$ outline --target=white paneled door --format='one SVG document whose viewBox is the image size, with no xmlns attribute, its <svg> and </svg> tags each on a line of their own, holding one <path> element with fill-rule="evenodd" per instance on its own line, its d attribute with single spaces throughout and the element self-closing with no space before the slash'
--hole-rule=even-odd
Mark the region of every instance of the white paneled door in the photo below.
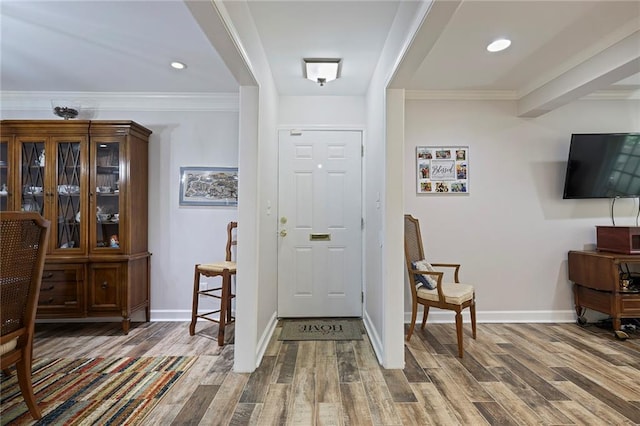
<svg viewBox="0 0 640 426">
<path fill-rule="evenodd" d="M 332 131 L 328 130 L 294 131 L 284 130 L 279 132 L 279 192 L 278 219 L 279 223 L 278 284 L 278 316 L 283 317 L 341 317 L 362 315 L 361 227 L 361 185 L 362 133 L 358 131 Z"/>
</svg>

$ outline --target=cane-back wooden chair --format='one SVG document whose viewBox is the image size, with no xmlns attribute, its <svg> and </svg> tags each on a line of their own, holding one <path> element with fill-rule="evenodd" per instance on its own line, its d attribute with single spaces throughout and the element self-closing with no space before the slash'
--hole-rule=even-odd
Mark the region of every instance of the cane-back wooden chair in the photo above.
<svg viewBox="0 0 640 426">
<path fill-rule="evenodd" d="M 460 264 L 444 263 L 427 263 L 425 259 L 419 221 L 410 215 L 405 215 L 405 228 L 404 232 L 406 265 L 408 273 L 412 302 L 412 317 L 406 340 L 409 341 L 414 330 L 416 320 L 418 305 L 423 305 L 423 316 L 421 328 L 424 329 L 430 307 L 455 311 L 455 315 L 458 351 L 458 357 L 463 358 L 463 343 L 462 310 L 469 307 L 470 311 L 473 338 L 476 339 L 476 312 L 474 287 L 468 284 L 459 283 L 459 276 Z M 448 268 L 453 270 L 454 283 L 447 283 L 443 282 L 444 273 L 436 270 L 441 268 Z"/>
<path fill-rule="evenodd" d="M 219 324 L 217 338 L 219 347 L 224 345 L 224 340 L 225 326 L 236 321 L 232 313 L 232 299 L 236 297 L 232 290 L 232 276 L 236 276 L 236 262 L 232 261 L 233 247 L 237 245 L 236 232 L 237 222 L 231 221 L 227 227 L 227 232 L 226 255 L 225 260 L 221 262 L 201 264 L 196 264 L 194 276 L 193 291 L 192 319 L 190 325 L 190 335 L 194 336 L 197 319 L 200 318 L 215 322 Z M 214 298 L 220 300 L 220 309 L 202 313 L 198 313 L 198 308 L 200 296 L 204 296 Z M 210 277 L 222 277 L 221 286 L 205 290 L 200 288 L 200 280 L 201 276 Z M 213 316 L 218 313 L 217 317 Z"/>
<path fill-rule="evenodd" d="M 35 318 L 43 271 L 50 223 L 36 212 L 1 212 L 0 217 L 0 306 L 1 327 L 0 346 L 0 367 L 5 374 L 11 374 L 10 367 L 15 365 L 19 387 L 33 419 L 41 419 L 41 412 L 34 397 L 31 374 Z"/>
</svg>

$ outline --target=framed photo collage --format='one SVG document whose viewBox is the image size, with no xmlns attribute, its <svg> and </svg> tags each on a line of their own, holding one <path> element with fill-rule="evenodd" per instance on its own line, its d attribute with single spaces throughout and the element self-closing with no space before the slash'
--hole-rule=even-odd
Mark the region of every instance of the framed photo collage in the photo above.
<svg viewBox="0 0 640 426">
<path fill-rule="evenodd" d="M 469 194 L 469 146 L 416 146 L 417 183 L 417 194 L 441 194 L 445 193 L 462 194 Z"/>
</svg>

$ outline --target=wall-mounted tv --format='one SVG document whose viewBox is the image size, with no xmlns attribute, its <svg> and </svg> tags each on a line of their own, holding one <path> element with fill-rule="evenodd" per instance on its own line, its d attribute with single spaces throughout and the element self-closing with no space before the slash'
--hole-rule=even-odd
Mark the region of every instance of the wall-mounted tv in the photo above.
<svg viewBox="0 0 640 426">
<path fill-rule="evenodd" d="M 640 133 L 608 133 L 606 134 L 573 134 L 571 138 L 565 180 L 563 199 L 599 198 L 640 197 Z"/>
</svg>

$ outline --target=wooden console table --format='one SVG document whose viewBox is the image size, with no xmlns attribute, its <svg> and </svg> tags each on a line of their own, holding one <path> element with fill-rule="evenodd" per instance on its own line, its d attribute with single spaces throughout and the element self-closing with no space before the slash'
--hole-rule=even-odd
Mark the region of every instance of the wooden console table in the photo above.
<svg viewBox="0 0 640 426">
<path fill-rule="evenodd" d="M 574 284 L 574 291 L 575 307 L 579 323 L 584 325 L 584 310 L 588 308 L 610 315 L 613 320 L 613 327 L 617 337 L 623 339 L 628 337 L 621 329 L 621 318 L 640 318 L 640 291 L 626 291 L 621 287 L 620 266 L 628 265 L 632 271 L 631 265 L 636 264 L 640 265 L 640 255 L 631 255 L 598 251 L 570 251 L 568 255 L 568 277 Z"/>
</svg>

